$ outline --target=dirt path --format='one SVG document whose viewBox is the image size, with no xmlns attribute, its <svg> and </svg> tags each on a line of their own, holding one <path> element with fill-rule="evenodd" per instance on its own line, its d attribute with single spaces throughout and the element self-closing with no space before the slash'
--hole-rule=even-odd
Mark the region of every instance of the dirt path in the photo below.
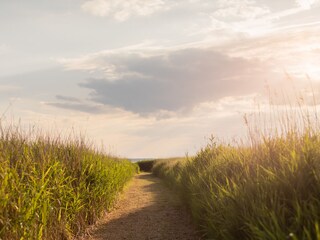
<svg viewBox="0 0 320 240">
<path fill-rule="evenodd" d="M 122 239 L 133 240 L 193 240 L 200 239 L 193 226 L 190 219 L 181 206 L 178 199 L 168 188 L 163 185 L 159 179 L 149 174 L 143 173 L 135 177 L 126 190 L 114 209 L 109 213 L 105 217 L 97 226 L 88 239 L 99 240 L 118 240 Z"/>
</svg>

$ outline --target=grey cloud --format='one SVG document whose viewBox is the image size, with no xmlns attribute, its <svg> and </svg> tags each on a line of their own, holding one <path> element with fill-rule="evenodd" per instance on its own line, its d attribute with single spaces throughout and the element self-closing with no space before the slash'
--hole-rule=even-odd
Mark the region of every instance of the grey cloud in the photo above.
<svg viewBox="0 0 320 240">
<path fill-rule="evenodd" d="M 60 101 L 56 102 L 46 102 L 46 105 L 53 106 L 57 108 L 67 109 L 82 112 L 93 114 L 102 114 L 108 112 L 110 112 L 110 109 L 108 107 L 101 104 L 92 103 L 85 101 L 83 101 L 78 98 L 68 96 L 60 95 L 56 95 L 56 99 Z"/>
<path fill-rule="evenodd" d="M 66 96 L 62 95 L 56 95 L 56 99 L 69 102 L 75 102 L 80 103 L 81 101 L 80 99 L 73 97 Z"/>
<path fill-rule="evenodd" d="M 202 102 L 209 101 L 213 101 L 226 96 L 231 96 L 251 93 L 263 86 L 263 74 L 267 71 L 266 67 L 258 61 L 251 61 L 240 58 L 231 58 L 225 55 L 209 49 L 183 49 L 185 50 L 172 51 L 162 55 L 146 57 L 135 54 L 125 56 L 100 56 L 106 63 L 110 63 L 114 65 L 124 73 L 137 73 L 135 74 L 123 74 L 121 79 L 114 81 L 110 81 L 110 79 L 90 79 L 79 85 L 85 88 L 91 89 L 90 100 L 102 104 L 120 108 L 137 113 L 142 114 L 154 113 L 160 110 L 174 111 L 178 111 L 183 109 L 187 110 Z"/>
<path fill-rule="evenodd" d="M 56 102 L 50 102 L 45 104 L 59 108 L 67 109 L 72 110 L 89 113 L 92 114 L 101 114 L 106 112 L 106 109 L 103 107 L 98 105 L 94 105 L 85 103 L 80 103 Z"/>
</svg>

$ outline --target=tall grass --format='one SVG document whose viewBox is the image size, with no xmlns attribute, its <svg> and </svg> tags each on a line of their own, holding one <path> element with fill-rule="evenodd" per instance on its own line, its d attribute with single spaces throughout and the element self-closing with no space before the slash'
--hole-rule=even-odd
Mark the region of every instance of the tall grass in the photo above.
<svg viewBox="0 0 320 240">
<path fill-rule="evenodd" d="M 0 135 L 0 239 L 71 239 L 83 233 L 87 226 L 94 223 L 101 214 L 112 205 L 118 193 L 129 179 L 133 176 L 137 167 L 128 161 L 113 158 L 101 153 L 86 145 L 82 139 L 64 141 L 60 139 L 41 136 L 29 136 L 14 128 L 1 128 Z"/>
<path fill-rule="evenodd" d="M 164 160 L 156 161 L 153 168 L 153 172 L 167 181 L 178 190 L 181 196 L 188 206 L 194 218 L 209 239 L 263 239 L 267 240 L 290 239 L 320 239 L 320 132 L 317 126 L 311 124 L 310 113 L 300 106 L 298 122 L 287 114 L 281 118 L 284 122 L 283 130 L 276 129 L 272 132 L 261 132 L 258 127 L 250 128 L 249 134 L 251 138 L 251 145 L 243 144 L 234 145 L 222 144 L 213 140 L 205 147 L 198 152 L 195 157 L 175 160 Z"/>
</svg>

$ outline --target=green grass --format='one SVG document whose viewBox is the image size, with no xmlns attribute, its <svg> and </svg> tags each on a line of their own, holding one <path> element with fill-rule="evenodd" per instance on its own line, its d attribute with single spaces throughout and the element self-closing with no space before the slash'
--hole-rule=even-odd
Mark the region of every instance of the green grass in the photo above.
<svg viewBox="0 0 320 240">
<path fill-rule="evenodd" d="M 249 127 L 250 144 L 239 143 L 231 145 L 217 142 L 213 140 L 193 157 L 180 159 L 159 160 L 154 163 L 153 172 L 174 187 L 188 207 L 194 219 L 208 239 L 226 240 L 247 239 L 276 240 L 280 239 L 309 240 L 320 239 L 320 133 L 317 118 L 312 118 L 310 112 L 304 110 L 300 106 L 300 110 L 282 115 L 277 113 L 280 117 L 273 124 L 278 127 L 271 130 L 269 128 Z M 315 124 L 310 124 L 315 120 Z"/>
<path fill-rule="evenodd" d="M 87 146 L 82 139 L 62 141 L 58 138 L 27 136 L 20 131 L 11 129 L 1 129 L 0 136 L 0 239 L 6 240 L 27 239 L 70 239 L 83 233 L 87 226 L 94 223 L 106 209 L 111 207 L 118 194 L 123 188 L 126 183 L 137 172 L 137 166 L 128 161 L 111 157 L 101 153 Z"/>
<path fill-rule="evenodd" d="M 259 145 L 252 147 L 233 147 L 222 145 L 211 145 L 201 150 L 194 158 L 179 160 L 161 160 L 156 162 L 153 170 L 155 174 L 165 179 L 179 191 L 182 198 L 188 205 L 194 218 L 210 239 L 310 239 L 320 239 L 319 225 L 320 221 L 320 136 L 306 134 L 302 136 L 297 136 L 293 134 L 284 138 L 270 139 Z"/>
</svg>

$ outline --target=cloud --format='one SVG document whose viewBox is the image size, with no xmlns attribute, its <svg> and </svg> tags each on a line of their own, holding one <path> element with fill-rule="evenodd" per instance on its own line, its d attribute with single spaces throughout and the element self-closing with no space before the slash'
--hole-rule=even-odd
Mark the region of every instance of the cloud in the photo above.
<svg viewBox="0 0 320 240">
<path fill-rule="evenodd" d="M 79 85 L 82 87 L 91 90 L 90 96 L 90 100 L 100 104 L 124 109 L 139 114 L 148 114 L 163 111 L 175 112 L 178 111 L 188 111 L 198 104 L 208 101 L 213 101 L 223 97 L 249 94 L 263 87 L 264 80 L 267 76 L 268 66 L 256 60 L 246 60 L 242 58 L 232 58 L 211 49 L 187 48 L 189 49 L 172 50 L 156 54 L 140 54 L 136 53 L 120 54 L 109 54 L 105 53 L 100 55 L 96 54 L 92 61 L 105 62 L 106 66 L 113 65 L 116 70 L 115 74 L 119 74 L 117 79 L 105 77 L 95 78 L 91 78 Z"/>
<path fill-rule="evenodd" d="M 212 15 L 219 18 L 236 20 L 243 19 L 254 19 L 260 16 L 270 13 L 270 11 L 268 7 L 264 6 L 260 6 L 255 2 L 257 1 L 249 0 L 218 0 L 217 3 L 218 6 L 216 10 Z"/>
<path fill-rule="evenodd" d="M 318 8 L 320 5 L 320 0 L 273 1 L 261 0 L 257 1 L 251 0 L 219 0 L 214 2 L 213 1 L 207 2 L 207 4 L 202 6 L 201 10 L 203 14 L 199 17 L 195 18 L 194 25 L 190 30 L 191 35 L 203 35 L 203 38 L 209 38 L 213 40 L 220 38 L 219 42 L 226 42 L 226 40 L 232 40 L 240 36 L 248 38 L 262 36 L 281 29 L 283 30 L 304 25 L 315 24 L 320 20 L 317 14 Z M 202 0 L 197 2 L 204 4 L 206 0 Z"/>
<path fill-rule="evenodd" d="M 170 3 L 163 0 L 155 0 L 151 1 L 139 0 L 90 0 L 85 2 L 82 6 L 82 8 L 84 11 L 99 17 L 105 17 L 109 16 L 119 21 L 124 21 L 128 19 L 133 16 L 145 16 L 150 15 L 156 12 L 164 10 L 170 8 Z"/>
<path fill-rule="evenodd" d="M 79 103 L 69 102 L 46 102 L 48 103 L 44 103 L 47 105 L 65 109 L 78 111 L 93 114 L 100 114 L 108 112 L 106 108 L 107 107 L 96 104 Z"/>
<path fill-rule="evenodd" d="M 66 96 L 60 95 L 56 95 L 56 99 L 65 101 L 74 102 L 79 102 L 77 103 L 81 102 L 81 100 L 77 98 L 73 97 Z"/>
<path fill-rule="evenodd" d="M 319 3 L 319 0 L 296 0 L 297 5 L 305 9 L 309 9 L 314 5 Z"/>
<path fill-rule="evenodd" d="M 288 60 L 292 60 L 292 58 L 288 59 L 288 55 L 294 53 L 298 52 L 314 50 L 320 48 L 319 39 L 320 41 L 320 36 L 317 34 L 320 29 L 320 22 L 312 22 L 314 23 L 294 25 L 280 28 L 274 28 L 273 31 L 267 34 L 253 38 L 249 38 L 244 41 L 240 44 L 237 44 L 237 42 L 233 42 L 230 44 L 226 44 L 223 50 L 229 52 L 238 52 L 238 56 L 257 56 L 261 58 L 269 58 L 272 56 L 277 59 L 280 55 Z"/>
<path fill-rule="evenodd" d="M 72 110 L 85 113 L 94 114 L 101 114 L 113 112 L 116 112 L 116 110 L 102 104 L 93 103 L 89 101 L 84 100 L 74 97 L 67 96 L 61 95 L 56 95 L 56 100 L 58 100 L 59 101 L 46 102 L 42 102 L 46 105 L 69 110 Z"/>
</svg>

